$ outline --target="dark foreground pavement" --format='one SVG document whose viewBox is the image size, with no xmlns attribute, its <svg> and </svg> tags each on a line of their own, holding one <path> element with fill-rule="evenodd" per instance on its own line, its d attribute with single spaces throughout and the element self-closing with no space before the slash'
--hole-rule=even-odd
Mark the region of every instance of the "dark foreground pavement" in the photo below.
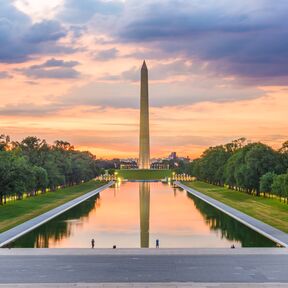
<svg viewBox="0 0 288 288">
<path fill-rule="evenodd" d="M 31 255 L 0 255 L 0 283 L 96 283 L 144 283 L 193 282 L 216 283 L 288 283 L 288 255 L 240 255 L 209 255 L 204 255 Z"/>
</svg>

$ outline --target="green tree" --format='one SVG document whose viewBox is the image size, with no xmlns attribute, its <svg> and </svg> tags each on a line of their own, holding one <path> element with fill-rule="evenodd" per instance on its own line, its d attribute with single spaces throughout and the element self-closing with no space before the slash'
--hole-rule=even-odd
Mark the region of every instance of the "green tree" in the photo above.
<svg viewBox="0 0 288 288">
<path fill-rule="evenodd" d="M 24 138 L 20 143 L 18 142 L 14 142 L 14 146 L 21 149 L 23 157 L 24 155 L 32 165 L 41 166 L 41 160 L 42 160 L 39 154 L 40 154 L 41 149 L 46 145 L 47 145 L 46 141 L 33 136 L 31 136 Z"/>
<path fill-rule="evenodd" d="M 115 171 L 115 169 L 114 168 L 110 168 L 109 170 L 108 168 L 108 174 L 110 175 L 114 175 Z"/>
<path fill-rule="evenodd" d="M 247 145 L 247 141 L 246 138 L 243 137 L 235 140 L 234 140 L 231 142 L 224 145 L 226 151 L 231 153 L 231 154 L 242 148 Z"/>
<path fill-rule="evenodd" d="M 231 153 L 226 150 L 224 146 L 215 146 L 217 147 L 212 147 L 207 150 L 203 153 L 202 170 L 203 177 L 205 177 L 210 183 L 223 186 L 224 184 L 225 179 L 224 174 L 224 168 L 227 162 L 231 155 Z"/>
<path fill-rule="evenodd" d="M 101 168 L 97 166 L 96 157 L 88 152 L 77 151 L 69 142 L 60 140 L 55 141 L 54 145 L 48 145 L 46 141 L 33 136 L 26 137 L 20 142 L 10 142 L 9 136 L 0 135 L 0 199 L 1 203 L 5 202 L 7 196 L 17 196 L 18 200 L 22 198 L 23 193 L 27 192 L 27 194 L 32 196 L 37 191 L 45 192 L 47 187 L 54 192 L 59 186 L 72 185 L 87 181 L 97 176 L 101 172 Z"/>
<path fill-rule="evenodd" d="M 256 192 L 256 196 L 260 194 L 260 177 L 268 172 L 278 172 L 277 168 L 279 160 L 279 154 L 272 149 L 268 146 L 261 143 L 253 143 L 247 145 L 241 149 L 237 150 L 232 157 L 228 160 L 227 165 L 225 169 L 226 180 L 229 185 L 237 186 L 237 187 L 246 191 L 249 193 Z"/>
<path fill-rule="evenodd" d="M 267 172 L 267 173 L 261 176 L 260 179 L 260 191 L 263 192 L 264 192 L 264 197 L 266 193 L 270 194 L 272 191 L 272 186 L 274 179 L 277 175 L 273 172 Z"/>
<path fill-rule="evenodd" d="M 288 174 L 284 174 L 280 175 L 277 175 L 274 179 L 272 186 L 272 192 L 279 197 L 280 197 L 280 201 L 282 198 L 286 199 L 286 203 L 287 202 L 288 196 Z"/>
<path fill-rule="evenodd" d="M 21 199 L 24 192 L 29 191 L 33 188 L 35 184 L 35 180 L 31 165 L 27 161 L 25 158 L 18 155 L 12 152 L 5 152 L 1 151 L 0 154 L 0 203 L 5 205 L 7 196 L 15 195 L 19 199 Z"/>
<path fill-rule="evenodd" d="M 280 164 L 282 169 L 281 169 L 283 174 L 286 173 L 288 173 L 288 141 L 287 141 L 283 143 L 281 148 L 279 150 L 280 156 L 281 158 L 279 162 L 279 166 Z"/>
<path fill-rule="evenodd" d="M 2 134 L 0 136 L 0 151 L 6 151 L 8 149 L 10 141 L 10 137 Z"/>
<path fill-rule="evenodd" d="M 35 179 L 35 183 L 34 192 L 41 190 L 42 194 L 43 193 L 45 192 L 49 182 L 48 180 L 48 176 L 47 172 L 44 168 L 36 166 L 33 167 L 33 172 Z"/>
</svg>

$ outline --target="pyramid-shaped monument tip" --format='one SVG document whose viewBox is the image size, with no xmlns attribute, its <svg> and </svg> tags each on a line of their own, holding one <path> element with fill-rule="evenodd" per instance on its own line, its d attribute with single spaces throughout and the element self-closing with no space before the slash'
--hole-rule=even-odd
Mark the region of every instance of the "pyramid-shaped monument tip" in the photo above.
<svg viewBox="0 0 288 288">
<path fill-rule="evenodd" d="M 142 69 L 147 69 L 146 61 L 144 60 L 143 62 Z"/>
</svg>

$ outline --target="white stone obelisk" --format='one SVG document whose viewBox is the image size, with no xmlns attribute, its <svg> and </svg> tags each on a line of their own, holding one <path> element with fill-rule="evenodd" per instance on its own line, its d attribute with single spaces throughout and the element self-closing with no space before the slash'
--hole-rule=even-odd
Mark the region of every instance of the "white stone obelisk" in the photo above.
<svg viewBox="0 0 288 288">
<path fill-rule="evenodd" d="M 144 60 L 141 70 L 141 85 L 140 108 L 140 131 L 139 154 L 139 169 L 150 169 L 150 146 L 149 123 L 149 108 L 148 85 L 148 70 L 146 64 Z"/>
</svg>

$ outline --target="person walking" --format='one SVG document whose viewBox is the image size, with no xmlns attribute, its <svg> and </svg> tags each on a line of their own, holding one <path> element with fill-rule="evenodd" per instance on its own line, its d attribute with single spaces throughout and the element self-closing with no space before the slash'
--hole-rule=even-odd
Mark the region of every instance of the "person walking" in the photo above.
<svg viewBox="0 0 288 288">
<path fill-rule="evenodd" d="M 159 248 L 159 239 L 156 239 L 156 248 Z"/>
<path fill-rule="evenodd" d="M 95 245 L 95 240 L 93 238 L 91 241 L 91 248 L 93 249 Z"/>
</svg>

